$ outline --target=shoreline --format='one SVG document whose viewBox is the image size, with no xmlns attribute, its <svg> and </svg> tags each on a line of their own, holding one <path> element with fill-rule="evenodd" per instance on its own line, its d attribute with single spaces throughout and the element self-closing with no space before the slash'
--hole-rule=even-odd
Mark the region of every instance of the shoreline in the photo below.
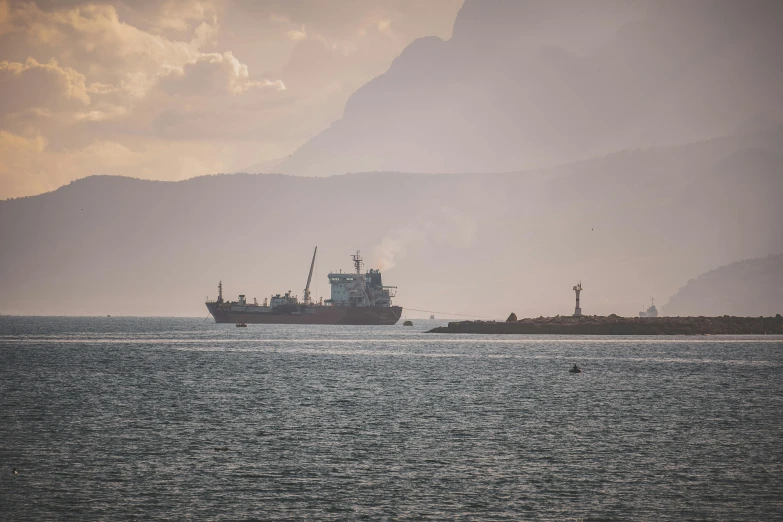
<svg viewBox="0 0 783 522">
<path fill-rule="evenodd" d="M 651 318 L 608 316 L 586 316 L 576 317 L 566 316 L 527 318 L 508 322 L 482 321 L 467 321 L 451 322 L 445 327 L 437 327 L 426 333 L 491 334 L 544 334 L 567 335 L 726 335 L 783 334 L 783 317 L 778 313 L 775 317 L 740 317 L 730 316 L 708 317 L 659 317 Z"/>
</svg>

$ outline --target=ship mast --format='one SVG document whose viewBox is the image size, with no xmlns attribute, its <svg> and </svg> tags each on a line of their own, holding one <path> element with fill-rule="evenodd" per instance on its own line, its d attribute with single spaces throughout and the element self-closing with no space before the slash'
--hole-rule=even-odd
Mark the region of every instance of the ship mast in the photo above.
<svg viewBox="0 0 783 522">
<path fill-rule="evenodd" d="M 356 269 L 356 273 L 357 275 L 361 275 L 361 269 L 363 265 L 363 261 L 360 255 L 360 251 L 358 249 L 356 253 L 356 254 L 352 256 L 354 265 Z"/>
<path fill-rule="evenodd" d="M 317 251 L 317 247 L 316 245 L 314 252 L 308 277 L 306 285 L 304 292 L 304 304 L 307 305 L 311 304 L 310 287 L 313 271 Z"/>
<path fill-rule="evenodd" d="M 222 280 L 219 281 L 218 290 L 218 298 L 217 302 L 220 303 L 224 302 L 223 301 L 222 286 Z"/>
</svg>

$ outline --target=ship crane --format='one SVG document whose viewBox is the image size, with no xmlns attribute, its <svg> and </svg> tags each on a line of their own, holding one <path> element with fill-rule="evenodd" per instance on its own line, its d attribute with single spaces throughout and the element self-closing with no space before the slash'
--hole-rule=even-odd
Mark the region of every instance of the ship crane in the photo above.
<svg viewBox="0 0 783 522">
<path fill-rule="evenodd" d="M 303 300 L 305 305 L 311 305 L 310 287 L 317 250 L 317 246 L 316 245 L 314 252 L 308 277 L 305 289 L 304 294 Z"/>
</svg>

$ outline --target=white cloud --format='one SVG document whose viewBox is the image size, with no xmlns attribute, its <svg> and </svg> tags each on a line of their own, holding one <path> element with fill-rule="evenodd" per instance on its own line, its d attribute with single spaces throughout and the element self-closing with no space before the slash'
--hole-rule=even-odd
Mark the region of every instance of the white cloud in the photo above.
<svg viewBox="0 0 783 522">
<path fill-rule="evenodd" d="M 99 109 L 83 112 L 74 113 L 74 117 L 76 121 L 92 121 L 94 122 L 120 118 L 127 115 L 129 111 L 125 107 L 115 106 L 108 106 L 104 109 Z"/>
<path fill-rule="evenodd" d="M 211 26 L 217 26 L 217 10 L 216 6 L 213 2 L 205 1 L 181 0 L 166 0 L 160 7 L 159 13 L 153 25 L 160 30 L 173 30 L 179 32 L 186 32 L 192 29 L 194 22 L 198 22 L 209 21 Z"/>
<path fill-rule="evenodd" d="M 437 8 L 415 5 L 401 9 L 375 0 L 360 5 L 341 0 L 326 4 L 271 0 L 265 3 L 237 0 L 167 0 L 151 2 L 112 0 L 0 1 L 0 198 L 38 193 L 90 174 L 120 174 L 161 179 L 174 179 L 240 168 L 267 158 L 283 156 L 338 118 L 348 96 L 366 81 L 381 73 L 410 39 L 428 34 L 433 20 L 441 20 Z M 449 27 L 458 5 L 441 8 L 453 15 L 442 24 Z M 385 27 L 402 35 L 398 41 L 380 32 Z M 437 0 L 444 5 L 462 0 Z M 416 27 L 407 36 L 405 28 Z"/>
<path fill-rule="evenodd" d="M 292 40 L 296 41 L 305 39 L 307 37 L 307 33 L 303 30 L 299 30 L 293 29 L 295 30 L 290 30 L 286 32 L 287 37 L 291 40 Z"/>
<path fill-rule="evenodd" d="M 0 62 L 0 85 L 4 94 L 0 99 L 0 116 L 13 112 L 20 112 L 34 108 L 58 109 L 66 106 L 71 107 L 89 105 L 91 101 L 85 82 L 85 76 L 70 67 L 61 67 L 54 58 L 47 63 L 40 63 L 33 58 L 28 58 L 24 63 L 4 61 Z"/>
<path fill-rule="evenodd" d="M 101 83 L 102 82 L 93 82 L 87 87 L 87 92 L 93 94 L 107 94 L 115 92 L 119 89 L 113 85 Z"/>
<path fill-rule="evenodd" d="M 215 19 L 199 23 L 190 40 L 171 39 L 161 34 L 146 31 L 121 21 L 115 7 L 107 4 L 88 4 L 51 11 L 43 11 L 33 3 L 23 3 L 11 9 L 3 26 L 9 37 L 23 40 L 32 52 L 58 57 L 63 61 L 89 64 L 90 75 L 105 85 L 118 85 L 127 80 L 126 76 L 153 78 L 171 69 L 182 68 L 184 64 L 197 60 L 203 53 L 198 49 L 207 42 L 213 40 L 218 27 Z M 134 81 L 134 94 L 139 95 L 142 88 L 149 88 L 154 81 Z"/>
<path fill-rule="evenodd" d="M 224 91 L 235 95 L 240 94 L 253 87 L 270 87 L 276 90 L 285 90 L 285 86 L 281 80 L 250 80 L 247 66 L 243 64 L 230 52 L 221 53 L 215 53 L 203 54 L 196 59 L 184 64 L 181 69 L 174 69 L 160 81 L 161 87 L 170 94 L 185 95 L 199 95 L 214 94 Z"/>
</svg>

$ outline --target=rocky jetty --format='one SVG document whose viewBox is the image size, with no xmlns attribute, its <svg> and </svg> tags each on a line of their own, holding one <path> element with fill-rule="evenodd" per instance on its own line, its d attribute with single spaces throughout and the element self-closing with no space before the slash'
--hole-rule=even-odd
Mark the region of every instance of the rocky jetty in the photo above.
<svg viewBox="0 0 783 522">
<path fill-rule="evenodd" d="M 649 318 L 609 316 L 553 317 L 526 318 L 514 322 L 470 321 L 451 322 L 445 327 L 433 328 L 429 333 L 517 334 L 593 335 L 716 335 L 759 334 L 783 334 L 783 317 L 778 313 L 775 317 L 737 317 L 731 316 L 709 317 L 661 317 Z"/>
</svg>

